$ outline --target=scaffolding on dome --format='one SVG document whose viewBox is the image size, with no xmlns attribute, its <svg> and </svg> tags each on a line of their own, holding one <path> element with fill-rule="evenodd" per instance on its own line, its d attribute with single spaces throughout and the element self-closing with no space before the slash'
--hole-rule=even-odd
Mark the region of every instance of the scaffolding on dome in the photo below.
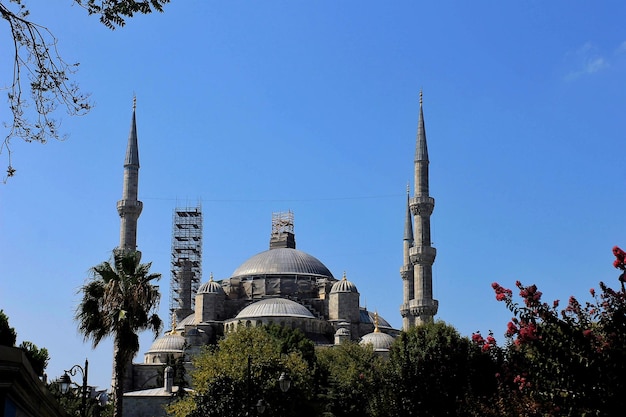
<svg viewBox="0 0 626 417">
<path fill-rule="evenodd" d="M 193 312 L 195 301 L 195 295 L 200 285 L 202 274 L 202 214 L 201 207 L 192 207 L 176 208 L 173 213 L 170 292 L 170 314 L 176 314 L 180 320 Z"/>
<path fill-rule="evenodd" d="M 279 248 L 291 248 L 295 249 L 296 245 L 295 241 L 294 224 L 294 213 L 290 210 L 287 212 L 282 212 L 272 213 L 272 230 L 270 240 L 270 249 Z"/>
</svg>

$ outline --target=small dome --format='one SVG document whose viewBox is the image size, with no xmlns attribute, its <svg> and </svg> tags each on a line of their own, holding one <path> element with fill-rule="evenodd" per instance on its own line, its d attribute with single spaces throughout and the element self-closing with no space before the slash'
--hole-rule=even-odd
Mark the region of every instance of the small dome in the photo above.
<svg viewBox="0 0 626 417">
<path fill-rule="evenodd" d="M 174 333 L 169 333 L 158 339 L 152 344 L 150 348 L 146 353 L 163 353 L 182 352 L 185 344 L 185 338 L 181 335 L 176 332 Z"/>
<path fill-rule="evenodd" d="M 210 279 L 209 281 L 205 283 L 200 286 L 197 292 L 198 294 L 207 293 L 223 293 L 223 289 L 220 284 L 214 281 L 213 279 L 213 275 L 211 273 Z"/>
<path fill-rule="evenodd" d="M 345 272 L 344 273 L 343 278 L 339 281 L 338 281 L 334 284 L 333 285 L 331 289 L 331 293 L 344 292 L 354 292 L 354 293 L 358 292 L 357 288 L 356 287 L 352 282 L 347 280 Z"/>
<path fill-rule="evenodd" d="M 335 336 L 350 336 L 351 334 L 349 330 L 345 328 L 340 328 L 336 331 Z"/>
<path fill-rule="evenodd" d="M 260 253 L 248 259 L 233 272 L 232 277 L 262 275 L 279 275 L 283 274 L 302 275 L 308 275 L 328 277 L 333 277 L 331 273 L 325 265 L 316 258 L 302 251 L 290 248 L 275 248 Z"/>
<path fill-rule="evenodd" d="M 360 342 L 361 345 L 371 344 L 375 352 L 376 351 L 388 351 L 393 343 L 395 338 L 385 333 L 379 331 L 375 331 L 372 333 L 370 333 L 363 336 Z"/>
<path fill-rule="evenodd" d="M 311 312 L 304 306 L 294 301 L 281 298 L 271 298 L 258 301 L 245 307 L 236 317 L 236 319 L 274 316 L 283 317 L 294 317 L 315 318 Z"/>
</svg>

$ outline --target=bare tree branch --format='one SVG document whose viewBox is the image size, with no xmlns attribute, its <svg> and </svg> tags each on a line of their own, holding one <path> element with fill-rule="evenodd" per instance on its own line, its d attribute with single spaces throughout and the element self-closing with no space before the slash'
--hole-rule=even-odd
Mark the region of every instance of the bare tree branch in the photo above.
<svg viewBox="0 0 626 417">
<path fill-rule="evenodd" d="M 5 152 L 7 163 L 6 174 L 2 180 L 4 183 L 17 172 L 12 164 L 11 140 L 17 138 L 30 142 L 44 143 L 50 139 L 62 140 L 66 137 L 58 131 L 60 123 L 53 116 L 59 107 L 64 107 L 70 116 L 87 114 L 92 107 L 88 94 L 81 92 L 78 87 L 70 78 L 77 70 L 79 63 L 70 64 L 63 60 L 57 48 L 57 39 L 48 28 L 28 19 L 29 13 L 22 0 L 8 0 L 14 5 L 13 10 L 7 6 L 8 2 L 0 0 L 0 16 L 8 23 L 13 39 L 13 77 L 10 85 L 0 88 L 7 91 L 8 99 L 13 121 L 3 121 L 3 125 L 7 132 L 0 144 L 0 156 Z M 126 18 L 131 18 L 135 13 L 148 14 L 154 11 L 163 12 L 163 6 L 171 0 L 73 0 L 91 15 L 100 15 L 100 22 L 111 29 L 124 26 Z"/>
</svg>

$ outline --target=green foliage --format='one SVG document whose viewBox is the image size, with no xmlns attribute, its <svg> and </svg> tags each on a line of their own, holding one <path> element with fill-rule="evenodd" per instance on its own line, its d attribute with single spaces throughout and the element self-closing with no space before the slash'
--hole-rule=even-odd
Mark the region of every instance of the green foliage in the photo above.
<svg viewBox="0 0 626 417">
<path fill-rule="evenodd" d="M 311 401 L 312 383 L 311 370 L 299 351 L 282 352 L 285 341 L 273 336 L 264 328 L 241 328 L 237 332 L 231 333 L 216 346 L 206 348 L 204 352 L 194 359 L 194 370 L 191 374 L 195 393 L 176 402 L 168 408 L 168 412 L 178 417 L 191 416 L 215 416 L 226 417 L 244 415 L 247 410 L 262 399 L 268 404 L 268 415 L 297 416 L 306 416 Z M 286 393 L 281 392 L 278 383 L 278 378 L 282 372 L 286 372 L 292 380 L 292 388 Z"/>
<path fill-rule="evenodd" d="M 27 341 L 24 341 L 20 344 L 19 348 L 23 350 L 33 369 L 37 376 L 43 376 L 49 360 L 49 355 L 46 348 L 39 348 L 31 342 Z M 3 310 L 0 310 L 0 345 L 11 347 L 14 347 L 17 339 L 17 334 L 14 328 L 10 327 L 8 317 Z"/>
<path fill-rule="evenodd" d="M 48 364 L 49 358 L 48 350 L 44 348 L 39 349 L 36 345 L 31 342 L 24 341 L 20 344 L 19 348 L 23 350 L 28 358 L 31 365 L 37 376 L 43 376 L 46 368 Z"/>
<path fill-rule="evenodd" d="M 371 346 L 362 346 L 356 343 L 350 342 L 327 348 L 320 348 L 317 352 L 317 358 L 319 381 L 318 401 L 323 407 L 326 416 L 347 417 L 356 417 L 370 415 L 371 409 L 377 399 L 385 364 L 384 360 L 379 356 L 375 354 Z"/>
<path fill-rule="evenodd" d="M 299 352 L 307 363 L 312 367 L 314 364 L 316 359 L 315 344 L 309 339 L 305 335 L 300 329 L 292 329 L 276 324 L 271 324 L 265 327 L 266 331 L 272 336 L 279 341 L 282 354 L 287 354 L 295 352 Z"/>
<path fill-rule="evenodd" d="M 468 338 L 460 336 L 454 327 L 438 321 L 413 328 L 401 334 L 392 347 L 390 355 L 388 372 L 386 376 L 385 395 L 386 401 L 380 404 L 384 409 L 377 412 L 380 416 L 386 410 L 388 416 L 431 416 L 466 415 L 479 397 L 488 397 L 494 394 L 497 387 L 495 377 L 496 362 L 493 355 L 472 343 Z"/>
<path fill-rule="evenodd" d="M 154 11 L 163 12 L 163 5 L 167 4 L 171 0 L 142 0 L 138 1 L 134 0 L 73 0 L 78 4 L 84 7 L 90 14 L 95 14 L 100 15 L 100 22 L 110 29 L 114 29 L 118 26 L 125 26 L 125 18 L 132 18 L 134 14 L 138 13 L 145 14 L 149 14 Z"/>
<path fill-rule="evenodd" d="M 5 346 L 11 347 L 15 346 L 17 336 L 16 332 L 14 328 L 10 327 L 8 317 L 3 310 L 0 310 L 0 345 Z"/>
<path fill-rule="evenodd" d="M 162 322 L 156 313 L 160 299 L 159 288 L 151 282 L 160 279 L 160 274 L 150 273 L 151 264 L 140 264 L 140 252 L 121 250 L 113 250 L 113 262 L 104 262 L 91 269 L 91 278 L 81 287 L 82 299 L 76 310 L 75 317 L 78 323 L 79 330 L 86 340 L 91 340 L 95 348 L 104 337 L 113 336 L 114 342 L 114 391 L 115 417 L 121 417 L 123 388 L 121 382 L 126 368 L 139 348 L 138 331 L 152 330 L 156 339 L 162 329 Z"/>
</svg>

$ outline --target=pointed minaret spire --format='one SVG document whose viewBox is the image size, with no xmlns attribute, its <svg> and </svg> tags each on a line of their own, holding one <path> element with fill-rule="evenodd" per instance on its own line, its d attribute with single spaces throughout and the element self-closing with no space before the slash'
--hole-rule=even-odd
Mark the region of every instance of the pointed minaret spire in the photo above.
<svg viewBox="0 0 626 417">
<path fill-rule="evenodd" d="M 412 218 L 410 208 L 410 186 L 411 185 L 407 184 L 407 198 L 406 215 L 404 233 L 404 240 L 409 242 L 410 246 L 412 246 L 414 237 L 413 238 L 413 233 Z"/>
<path fill-rule="evenodd" d="M 429 177 L 428 168 L 429 160 L 423 112 L 423 95 L 421 90 L 420 92 L 420 105 L 416 143 L 415 162 L 416 166 L 415 173 L 415 192 L 416 196 L 428 196 L 429 190 Z M 425 169 L 421 169 L 421 165 L 425 165 Z M 419 163 L 420 169 L 416 168 Z"/>
<path fill-rule="evenodd" d="M 120 229 L 120 242 L 119 249 L 123 250 L 136 251 L 137 247 L 136 241 L 137 233 L 137 220 L 142 210 L 142 202 L 138 200 L 138 182 L 139 160 L 136 120 L 136 96 L 133 99 L 133 110 L 124 165 L 124 172 L 123 193 L 122 200 L 118 201 L 117 208 L 121 220 Z"/>
<path fill-rule="evenodd" d="M 404 282 L 404 301 L 401 307 L 401 312 L 403 319 L 403 329 L 407 330 L 411 327 L 432 321 L 438 309 L 438 301 L 433 299 L 432 290 L 432 268 L 436 255 L 436 249 L 432 247 L 430 225 L 430 217 L 433 211 L 435 201 L 429 194 L 429 161 L 423 112 L 423 95 L 420 90 L 420 106 L 414 166 L 415 183 L 414 196 L 409 203 L 410 210 L 413 216 L 413 222 L 415 229 L 414 239 L 408 249 L 408 263 L 407 259 L 407 247 L 409 242 L 407 229 L 409 220 L 405 224 L 404 255 L 405 263 L 401 270 L 401 275 Z"/>
</svg>

